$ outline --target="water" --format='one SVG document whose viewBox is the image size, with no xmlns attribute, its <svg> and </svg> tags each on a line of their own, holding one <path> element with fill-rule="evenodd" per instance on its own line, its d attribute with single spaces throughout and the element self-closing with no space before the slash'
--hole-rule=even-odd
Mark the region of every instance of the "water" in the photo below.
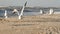
<svg viewBox="0 0 60 34">
<path fill-rule="evenodd" d="M 24 14 L 22 15 L 27 16 L 38 15 L 41 13 L 39 12 L 24 12 Z"/>
<path fill-rule="evenodd" d="M 27 10 L 24 10 L 23 16 L 29 16 L 36 15 L 40 15 L 40 10 L 38 9 L 31 9 Z M 14 16 L 19 16 L 16 14 L 12 14 L 12 11 L 8 11 L 8 15 L 9 17 Z M 4 12 L 4 10 L 0 10 L 0 17 L 3 17 L 4 15 L 5 10 Z M 55 9 L 54 12 L 54 14 L 60 14 L 60 9 L 58 10 Z M 44 11 L 43 9 L 44 13 L 48 13 L 49 11 L 50 10 L 46 10 Z M 20 11 L 19 12 L 20 14 Z"/>
</svg>

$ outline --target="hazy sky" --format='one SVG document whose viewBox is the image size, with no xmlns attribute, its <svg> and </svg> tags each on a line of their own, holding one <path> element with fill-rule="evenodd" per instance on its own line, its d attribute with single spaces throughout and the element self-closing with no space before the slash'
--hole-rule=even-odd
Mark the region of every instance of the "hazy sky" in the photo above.
<svg viewBox="0 0 60 34">
<path fill-rule="evenodd" d="M 27 4 L 27 6 L 35 6 L 48 7 L 60 7 L 60 0 L 0 0 L 0 6 L 20 6 L 24 5 L 25 1 L 29 2 Z"/>
</svg>

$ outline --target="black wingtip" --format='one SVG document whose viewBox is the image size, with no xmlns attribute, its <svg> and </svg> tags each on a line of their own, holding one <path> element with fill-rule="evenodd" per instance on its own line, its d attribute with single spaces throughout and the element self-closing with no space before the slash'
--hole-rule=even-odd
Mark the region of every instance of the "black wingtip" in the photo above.
<svg viewBox="0 0 60 34">
<path fill-rule="evenodd" d="M 26 1 L 24 6 L 28 5 L 27 4 L 27 1 Z"/>
</svg>

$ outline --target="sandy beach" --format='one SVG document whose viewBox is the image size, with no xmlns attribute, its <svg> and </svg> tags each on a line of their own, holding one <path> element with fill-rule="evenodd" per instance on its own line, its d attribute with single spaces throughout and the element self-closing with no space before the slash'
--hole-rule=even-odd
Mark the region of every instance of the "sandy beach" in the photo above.
<svg viewBox="0 0 60 34">
<path fill-rule="evenodd" d="M 60 34 L 60 14 L 55 14 L 57 15 L 43 15 L 31 16 L 23 16 L 21 20 L 20 20 L 16 18 L 8 18 L 6 19 L 0 18 L 0 34 Z"/>
</svg>

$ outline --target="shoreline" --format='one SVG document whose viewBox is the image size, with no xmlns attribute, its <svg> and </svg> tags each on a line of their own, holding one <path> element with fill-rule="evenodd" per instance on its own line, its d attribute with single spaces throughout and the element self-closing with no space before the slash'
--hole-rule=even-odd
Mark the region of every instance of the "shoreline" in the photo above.
<svg viewBox="0 0 60 34">
<path fill-rule="evenodd" d="M 28 22 L 36 20 L 35 21 L 35 23 L 37 19 L 37 23 L 39 21 L 43 22 L 46 21 L 47 23 L 47 20 L 51 20 L 49 21 L 55 20 L 55 23 L 57 19 L 57 22 L 60 22 L 59 19 L 60 21 L 60 14 L 55 14 L 49 15 L 43 14 L 45 15 L 41 15 L 33 16 L 23 16 L 22 19 L 18 19 L 18 17 L 14 17 L 8 18 L 0 18 L 0 21 L 5 21 L 3 20 L 8 21 L 16 21 L 20 22 L 20 21 L 24 22 L 25 20 L 26 22 L 30 21 Z M 46 20 L 45 21 L 45 19 L 46 19 Z"/>
</svg>

